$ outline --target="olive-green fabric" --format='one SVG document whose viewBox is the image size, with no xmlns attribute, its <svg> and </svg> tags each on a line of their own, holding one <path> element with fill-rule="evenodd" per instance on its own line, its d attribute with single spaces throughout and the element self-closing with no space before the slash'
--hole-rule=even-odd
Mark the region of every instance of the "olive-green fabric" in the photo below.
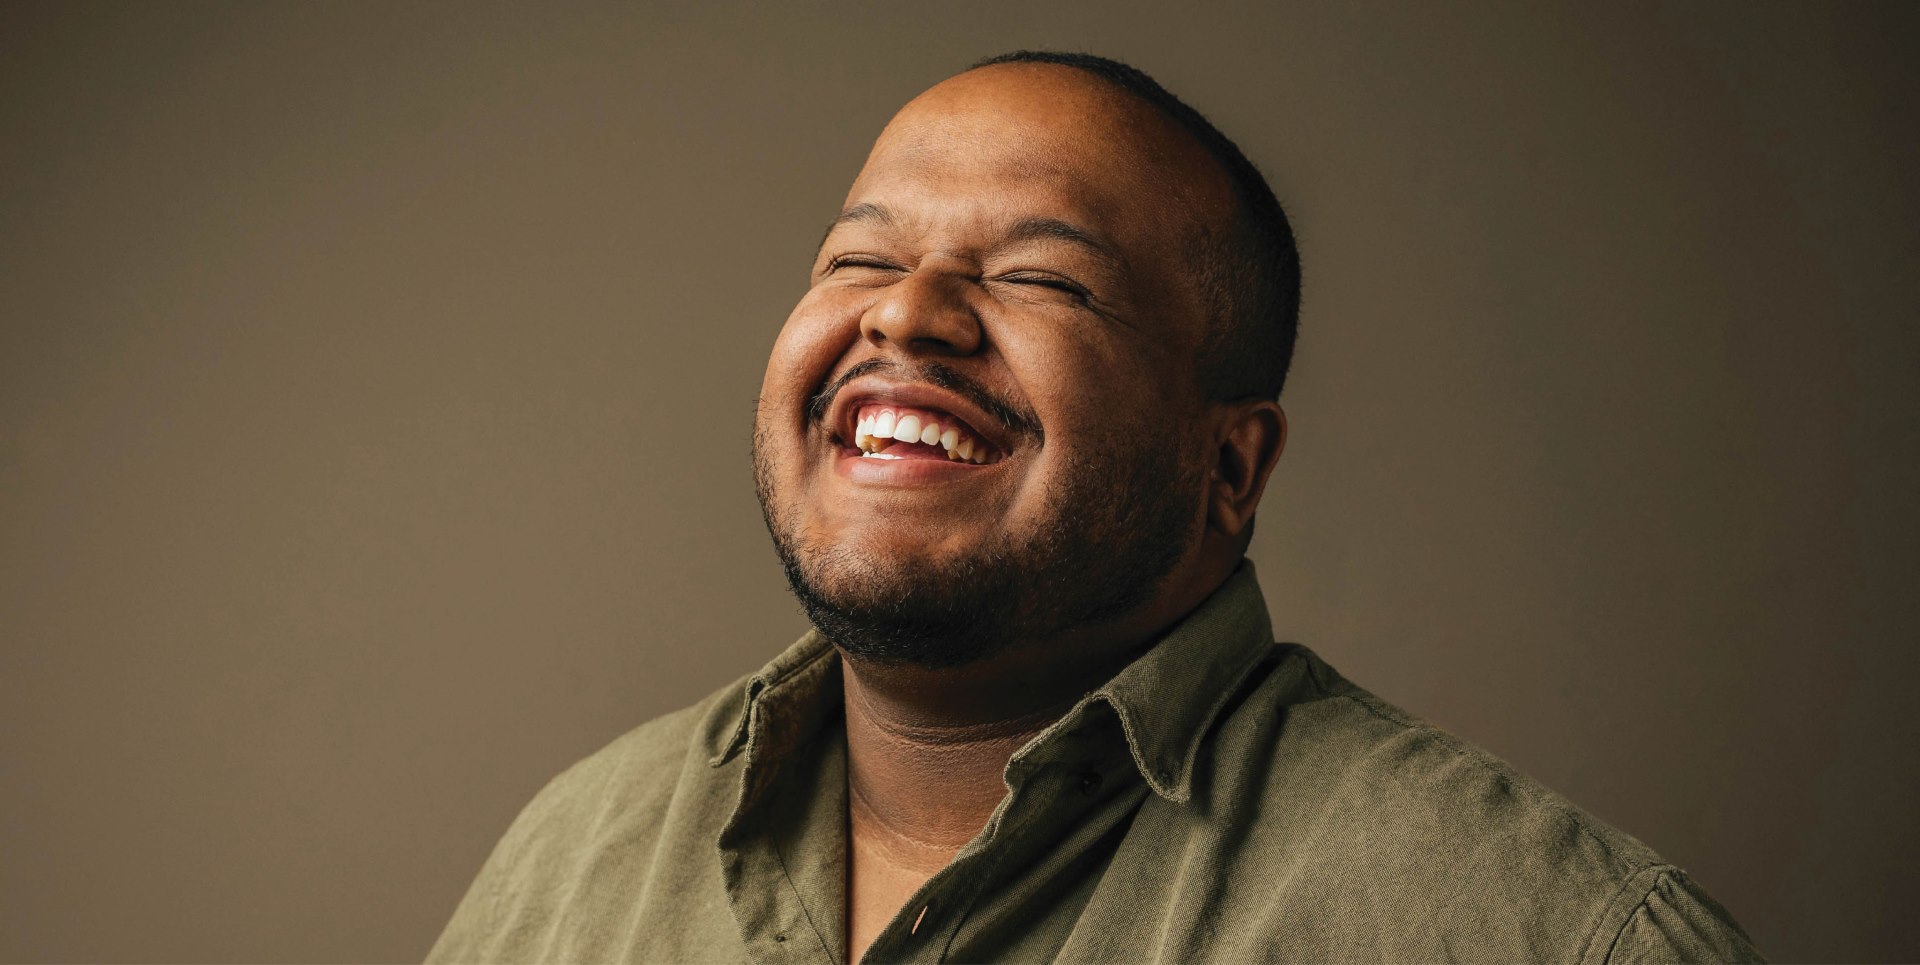
<svg viewBox="0 0 1920 965">
<path fill-rule="evenodd" d="M 1302 646 L 1274 643 L 1251 563 L 1161 641 L 1020 750 L 1005 769 L 1006 796 L 979 835 L 905 906 L 868 951 L 866 961 L 1254 962 L 1314 961 L 1639 962 L 1760 960 L 1744 931 L 1678 868 L 1482 751 L 1366 693 Z M 631 732 L 557 777 L 531 802 L 500 841 L 430 955 L 430 961 L 702 962 L 828 963 L 845 961 L 846 755 L 839 656 L 811 633 L 744 682 Z"/>
</svg>

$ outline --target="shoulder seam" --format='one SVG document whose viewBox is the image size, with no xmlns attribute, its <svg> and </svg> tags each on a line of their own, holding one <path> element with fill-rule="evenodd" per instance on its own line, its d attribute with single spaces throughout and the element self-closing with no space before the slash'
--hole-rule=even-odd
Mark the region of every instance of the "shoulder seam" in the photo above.
<svg viewBox="0 0 1920 965">
<path fill-rule="evenodd" d="M 1587 963 L 1588 956 L 1607 924 L 1608 912 L 1623 895 L 1630 895 L 1635 882 L 1650 876 L 1638 899 L 1625 913 L 1607 945 L 1605 952 L 1595 961 L 1603 963 L 1609 961 L 1627 929 L 1658 888 L 1662 879 L 1676 869 L 1672 865 L 1655 863 L 1628 877 L 1596 913 L 1597 918 L 1575 960 Z"/>
</svg>

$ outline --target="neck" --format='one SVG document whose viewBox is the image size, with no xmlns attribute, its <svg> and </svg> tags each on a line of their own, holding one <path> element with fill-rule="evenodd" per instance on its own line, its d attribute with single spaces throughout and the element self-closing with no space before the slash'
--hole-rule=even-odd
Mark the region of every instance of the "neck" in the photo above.
<svg viewBox="0 0 1920 965">
<path fill-rule="evenodd" d="M 1199 576 L 1122 621 L 1020 648 L 968 667 L 940 670 L 859 660 L 842 653 L 848 762 L 848 944 L 851 960 L 858 962 L 888 919 L 980 831 L 1006 793 L 1003 774 L 1013 754 L 1121 668 L 1206 597 L 1227 575 L 1197 567 L 1187 572 Z"/>
<path fill-rule="evenodd" d="M 939 870 L 979 831 L 1005 792 L 1001 774 L 1012 754 L 1066 711 L 1064 705 L 1001 718 L 960 718 L 928 713 L 920 703 L 902 699 L 883 674 L 865 673 L 849 662 L 845 676 L 850 821 L 857 839 L 876 849 L 887 863 L 928 876 Z"/>
<path fill-rule="evenodd" d="M 852 659 L 843 653 L 850 813 L 856 837 L 885 845 L 889 859 L 934 874 L 980 830 L 1006 792 L 1002 774 L 1013 754 L 1146 648 L 1178 615 L 1160 614 L 1128 625 L 1089 629 L 1040 646 L 1025 647 L 967 667 L 936 670 Z"/>
<path fill-rule="evenodd" d="M 1142 651 L 1207 597 L 1230 573 L 1240 554 L 1205 553 L 1148 606 L 1108 625 L 1080 629 L 1040 644 L 1023 646 L 970 666 L 937 670 L 860 660 L 841 654 L 844 668 L 850 816 L 855 837 L 890 843 L 901 863 L 935 873 L 980 830 L 1005 793 L 1003 771 L 1013 754 Z"/>
<path fill-rule="evenodd" d="M 849 844 L 847 926 L 850 961 L 859 961 L 886 923 L 915 891 L 943 868 L 979 832 L 1005 793 L 1002 775 L 1011 756 L 1070 707 L 1075 696 L 1057 694 L 1048 700 L 1039 690 L 1013 688 L 1033 699 L 1017 700 L 993 692 L 973 670 L 932 672 L 858 662 L 842 655 L 848 755 L 848 818 Z"/>
</svg>

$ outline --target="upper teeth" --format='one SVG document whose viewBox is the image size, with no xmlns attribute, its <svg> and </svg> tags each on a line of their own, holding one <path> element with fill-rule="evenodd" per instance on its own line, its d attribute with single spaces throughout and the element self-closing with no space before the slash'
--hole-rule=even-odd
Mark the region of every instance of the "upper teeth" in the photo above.
<svg viewBox="0 0 1920 965">
<path fill-rule="evenodd" d="M 945 450 L 949 459 L 982 464 L 991 461 L 988 447 L 972 438 L 965 429 L 957 424 L 942 424 L 934 414 L 883 407 L 862 409 L 858 416 L 855 434 L 856 445 L 867 455 L 876 455 L 896 441 L 940 446 Z"/>
</svg>

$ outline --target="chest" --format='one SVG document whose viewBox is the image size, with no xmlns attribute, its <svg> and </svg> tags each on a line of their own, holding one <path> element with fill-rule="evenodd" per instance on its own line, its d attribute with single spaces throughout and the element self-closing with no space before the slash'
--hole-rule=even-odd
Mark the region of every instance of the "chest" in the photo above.
<svg viewBox="0 0 1920 965">
<path fill-rule="evenodd" d="M 924 906 L 910 906 L 910 902 L 947 861 L 930 865 L 930 857 L 901 853 L 901 843 L 854 820 L 849 830 L 847 937 L 851 961 L 857 961 L 894 918 L 912 914 L 915 920 L 906 926 L 910 937 L 923 919 Z"/>
</svg>

